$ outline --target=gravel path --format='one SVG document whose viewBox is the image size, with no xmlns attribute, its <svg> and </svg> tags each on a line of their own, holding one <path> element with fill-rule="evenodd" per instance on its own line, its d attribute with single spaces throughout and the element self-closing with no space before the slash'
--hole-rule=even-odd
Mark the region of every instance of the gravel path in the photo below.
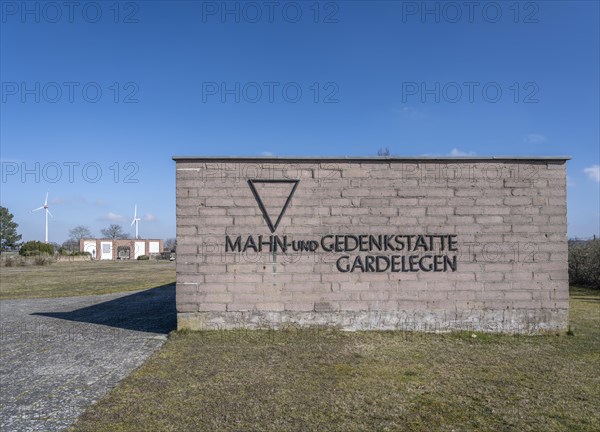
<svg viewBox="0 0 600 432">
<path fill-rule="evenodd" d="M 175 297 L 175 285 L 142 291 L 105 295 L 65 298 L 0 301 L 0 428 L 3 432 L 14 431 L 46 431 L 61 430 L 71 425 L 84 409 L 95 402 L 145 361 L 147 357 L 163 344 L 169 331 L 176 328 Z"/>
</svg>

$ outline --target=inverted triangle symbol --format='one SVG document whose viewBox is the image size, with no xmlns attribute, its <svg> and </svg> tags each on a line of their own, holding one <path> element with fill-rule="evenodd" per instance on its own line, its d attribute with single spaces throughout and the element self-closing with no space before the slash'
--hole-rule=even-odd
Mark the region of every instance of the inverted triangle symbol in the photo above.
<svg viewBox="0 0 600 432">
<path fill-rule="evenodd" d="M 257 202 L 265 220 L 272 234 L 275 232 L 291 200 L 300 180 L 262 180 L 256 179 L 254 180 L 248 180 L 249 186 Z M 257 184 L 272 184 L 275 183 L 281 183 L 294 184 L 274 224 L 269 215 L 256 187 L 254 186 Z"/>
</svg>

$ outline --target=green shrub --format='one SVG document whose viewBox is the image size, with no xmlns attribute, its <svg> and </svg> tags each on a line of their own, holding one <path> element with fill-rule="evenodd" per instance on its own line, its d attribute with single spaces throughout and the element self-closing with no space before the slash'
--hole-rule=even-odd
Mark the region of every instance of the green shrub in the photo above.
<svg viewBox="0 0 600 432">
<path fill-rule="evenodd" d="M 18 253 L 23 256 L 33 256 L 43 254 L 54 255 L 54 249 L 53 245 L 37 241 L 31 241 L 24 243 Z"/>
<path fill-rule="evenodd" d="M 154 258 L 158 260 L 170 260 L 172 253 L 168 251 L 164 251 L 160 253 L 155 255 L 154 254 Z"/>
<path fill-rule="evenodd" d="M 569 244 L 569 283 L 573 284 L 591 287 L 591 288 L 600 289 L 600 239 L 585 241 L 571 241 Z"/>
<path fill-rule="evenodd" d="M 89 252 L 70 251 L 64 247 L 60 247 L 57 252 L 62 256 L 90 256 L 91 258 L 91 253 Z M 37 255 L 37 253 L 33 252 L 34 253 L 27 251 L 21 254 L 25 256 Z"/>
<path fill-rule="evenodd" d="M 149 260 L 149 256 L 145 255 L 141 255 L 137 257 L 137 260 Z"/>
</svg>

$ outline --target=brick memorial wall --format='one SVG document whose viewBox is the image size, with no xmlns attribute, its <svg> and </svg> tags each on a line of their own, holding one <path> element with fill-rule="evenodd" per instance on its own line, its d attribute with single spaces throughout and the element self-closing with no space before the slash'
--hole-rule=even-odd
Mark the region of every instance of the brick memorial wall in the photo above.
<svg viewBox="0 0 600 432">
<path fill-rule="evenodd" d="M 566 219 L 566 161 L 565 157 L 497 158 L 236 158 L 176 157 L 177 275 L 176 302 L 179 328 L 202 329 L 263 328 L 324 325 L 349 330 L 419 330 L 428 331 L 473 330 L 492 332 L 542 333 L 566 330 L 568 318 L 568 285 Z"/>
</svg>

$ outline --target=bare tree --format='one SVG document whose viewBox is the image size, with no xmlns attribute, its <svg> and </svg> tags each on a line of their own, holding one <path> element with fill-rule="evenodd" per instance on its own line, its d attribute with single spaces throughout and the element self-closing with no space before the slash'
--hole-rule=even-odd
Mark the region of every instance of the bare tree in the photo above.
<svg viewBox="0 0 600 432">
<path fill-rule="evenodd" d="M 82 238 L 89 238 L 93 237 L 93 236 L 89 228 L 85 226 L 81 225 L 79 225 L 69 230 L 69 239 L 72 240 L 79 242 Z"/>
<path fill-rule="evenodd" d="M 67 251 L 70 253 L 74 252 L 79 251 L 79 241 L 78 241 L 74 239 L 68 239 L 67 241 L 63 242 L 62 246 L 62 249 Z"/>
<path fill-rule="evenodd" d="M 164 249 L 165 251 L 174 252 L 176 251 L 176 239 L 174 238 L 168 238 L 170 239 L 166 239 L 164 243 Z"/>
<path fill-rule="evenodd" d="M 383 148 L 379 148 L 377 154 L 379 156 L 389 156 L 390 154 L 389 148 L 387 147 Z"/>
<path fill-rule="evenodd" d="M 123 228 L 119 225 L 115 224 L 111 224 L 109 227 L 101 230 L 102 236 L 106 238 L 115 239 L 125 239 L 129 238 L 129 235 L 123 231 Z"/>
</svg>

